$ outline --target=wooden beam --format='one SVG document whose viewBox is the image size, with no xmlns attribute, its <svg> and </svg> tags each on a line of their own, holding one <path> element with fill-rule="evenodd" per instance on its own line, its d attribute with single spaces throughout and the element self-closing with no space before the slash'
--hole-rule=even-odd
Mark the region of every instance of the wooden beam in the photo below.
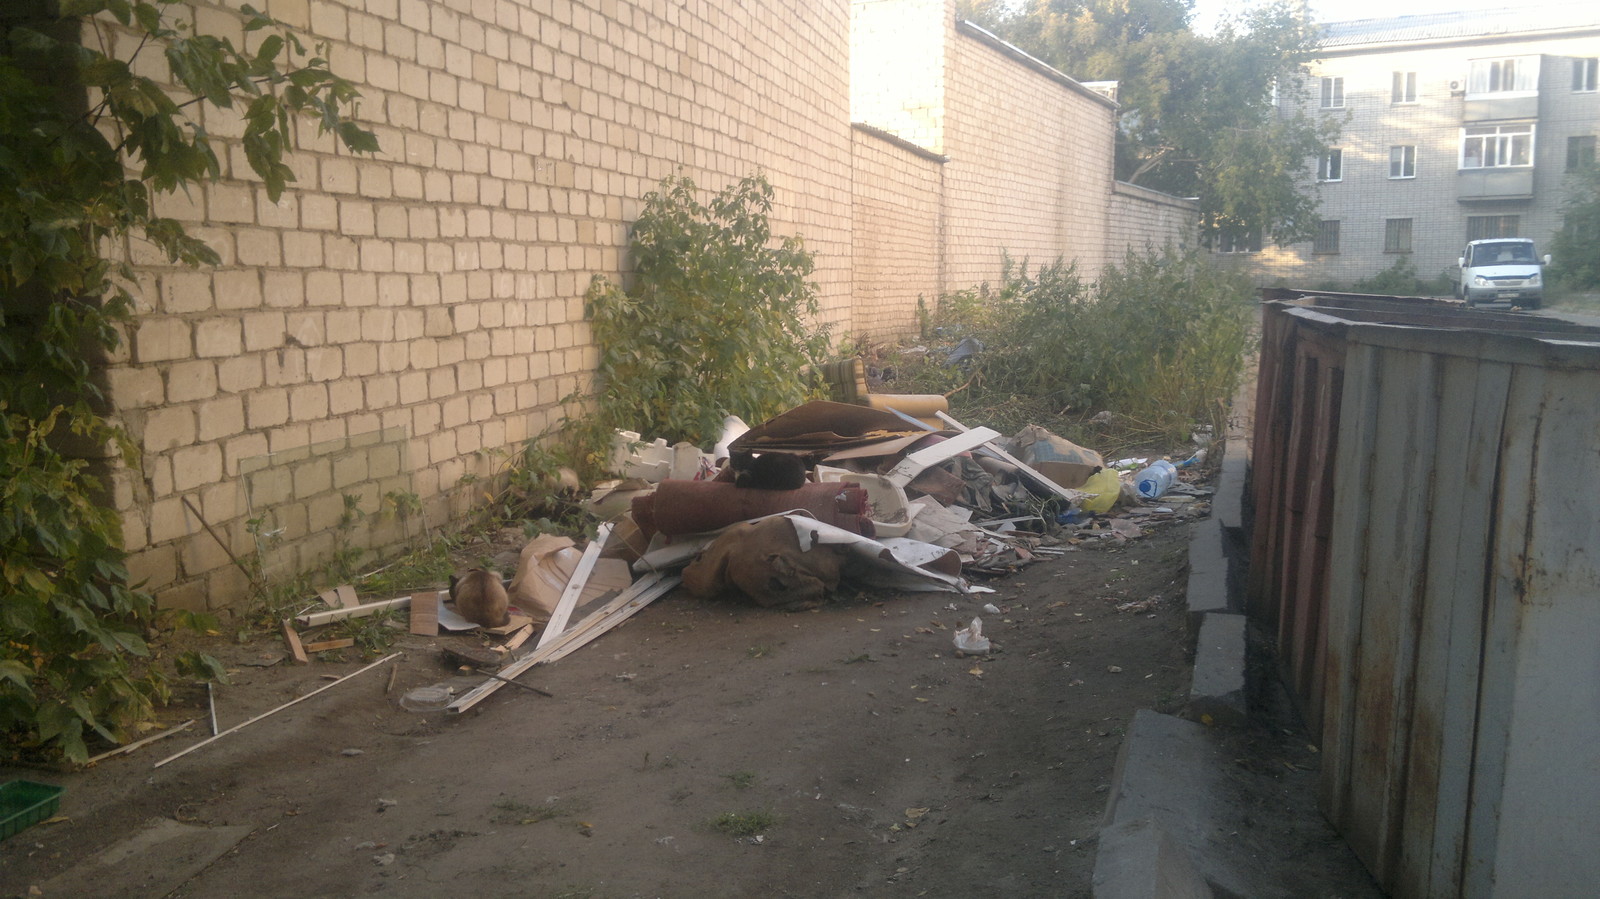
<svg viewBox="0 0 1600 899">
<path fill-rule="evenodd" d="M 293 661 L 299 664 L 307 664 L 309 660 L 298 633 L 295 629 L 293 620 L 285 618 L 282 623 L 282 629 L 286 645 L 291 654 Z"/>
<path fill-rule="evenodd" d="M 349 618 L 366 616 L 391 609 L 408 608 L 413 598 L 408 596 L 368 603 L 345 609 L 338 609 L 301 615 L 293 620 L 303 627 L 313 627 Z M 437 591 L 440 600 L 448 596 L 448 591 Z"/>
<path fill-rule="evenodd" d="M 668 576 L 653 573 L 645 576 L 548 645 L 538 647 L 531 653 L 501 668 L 501 678 L 513 678 L 540 663 L 557 660 L 605 633 L 680 583 L 682 578 L 676 575 Z M 459 697 L 447 707 L 448 712 L 464 712 L 502 686 L 499 680 L 489 680 Z"/>
<path fill-rule="evenodd" d="M 536 646 L 542 648 L 558 637 L 567 626 L 568 620 L 610 534 L 612 527 L 608 522 L 599 528 L 596 538 L 587 546 L 540 637 Z"/>
<path fill-rule="evenodd" d="M 351 638 L 338 638 L 329 640 L 305 644 L 304 651 L 308 653 L 314 653 L 351 647 L 355 645 L 355 640 Z"/>
<path fill-rule="evenodd" d="M 371 663 L 354 672 L 295 699 L 254 717 L 221 733 L 193 745 L 154 764 L 153 768 L 160 768 L 166 764 L 215 741 L 238 731 L 249 725 L 279 712 L 394 659 L 399 657 L 403 653 L 397 652 Z"/>
</svg>

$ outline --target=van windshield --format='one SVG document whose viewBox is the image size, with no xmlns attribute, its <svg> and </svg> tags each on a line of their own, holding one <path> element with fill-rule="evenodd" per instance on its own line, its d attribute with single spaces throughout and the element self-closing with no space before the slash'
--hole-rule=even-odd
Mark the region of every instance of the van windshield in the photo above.
<svg viewBox="0 0 1600 899">
<path fill-rule="evenodd" d="M 1532 246 L 1528 243 L 1516 242 L 1514 243 L 1486 244 L 1477 246 L 1474 250 L 1471 264 L 1477 266 L 1504 264 L 1536 263 Z"/>
</svg>

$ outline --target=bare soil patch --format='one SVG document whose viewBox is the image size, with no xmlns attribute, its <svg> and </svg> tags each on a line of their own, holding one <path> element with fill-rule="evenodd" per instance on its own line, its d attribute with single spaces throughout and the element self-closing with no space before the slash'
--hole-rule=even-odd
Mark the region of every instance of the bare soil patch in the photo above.
<svg viewBox="0 0 1600 899">
<path fill-rule="evenodd" d="M 467 690 L 483 678 L 457 675 L 439 658 L 442 646 L 473 637 L 401 638 L 397 674 L 382 666 L 155 770 L 150 765 L 210 734 L 203 689 L 187 694 L 175 714 L 201 719 L 184 734 L 75 774 L 7 773 L 67 784 L 60 819 L 0 844 L 0 895 L 50 895 L 50 881 L 161 817 L 200 826 L 244 825 L 250 835 L 171 894 L 186 897 L 436 895 L 604 897 L 918 895 L 1088 896 L 1098 829 L 1123 732 L 1135 709 L 1177 710 L 1189 685 L 1182 595 L 1188 525 L 1170 520 L 1136 541 L 1095 540 L 991 582 L 995 595 L 851 593 L 815 612 L 783 613 L 669 594 L 620 628 L 563 661 L 522 676 L 551 698 L 508 686 L 463 716 L 405 711 L 397 701 L 410 688 L 443 682 Z M 360 660 L 260 667 L 283 652 L 277 642 L 216 646 L 234 673 L 234 684 L 217 688 L 218 724 L 225 729 L 359 668 Z M 952 632 L 977 615 L 998 649 L 987 658 L 957 656 Z M 117 880 L 136 885 L 161 858 L 130 859 L 118 866 Z"/>
</svg>

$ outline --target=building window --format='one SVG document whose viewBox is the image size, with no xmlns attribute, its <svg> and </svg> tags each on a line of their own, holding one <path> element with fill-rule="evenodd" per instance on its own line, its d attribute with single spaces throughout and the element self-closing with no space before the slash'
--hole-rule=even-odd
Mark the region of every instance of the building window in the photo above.
<svg viewBox="0 0 1600 899">
<path fill-rule="evenodd" d="M 1585 136 L 1572 136 L 1568 138 L 1567 145 L 1566 171 L 1571 172 L 1586 168 L 1594 168 L 1596 161 L 1596 137 L 1592 135 Z"/>
<path fill-rule="evenodd" d="M 1394 179 L 1407 179 L 1416 177 L 1416 148 L 1413 144 L 1405 146 L 1392 146 L 1390 151 L 1389 178 Z"/>
<path fill-rule="evenodd" d="M 1573 60 L 1572 90 L 1578 92 L 1593 92 L 1597 90 L 1597 76 L 1600 76 L 1600 58 L 1579 58 Z"/>
<path fill-rule="evenodd" d="M 1407 104 L 1417 102 L 1417 73 L 1396 71 L 1393 75 L 1391 99 L 1392 104 Z"/>
<path fill-rule="evenodd" d="M 1524 56 L 1508 58 L 1472 60 L 1470 64 L 1467 95 L 1499 94 L 1508 93 L 1533 94 L 1537 92 L 1540 56 Z"/>
<path fill-rule="evenodd" d="M 1345 107 L 1343 77 L 1322 77 L 1321 82 L 1321 108 L 1328 109 Z"/>
<path fill-rule="evenodd" d="M 1331 149 L 1319 160 L 1318 180 L 1324 182 L 1336 182 L 1342 180 L 1342 149 Z"/>
<path fill-rule="evenodd" d="M 1472 126 L 1463 129 L 1460 167 L 1464 169 L 1506 167 L 1524 167 L 1533 165 L 1533 123 L 1518 123 L 1504 125 Z"/>
<path fill-rule="evenodd" d="M 1216 252 L 1226 254 L 1235 254 L 1258 253 L 1262 251 L 1262 238 L 1260 229 L 1243 229 L 1234 227 L 1221 229 L 1217 235 L 1216 242 Z"/>
<path fill-rule="evenodd" d="M 1385 223 L 1385 233 L 1384 252 L 1394 254 L 1408 254 L 1412 252 L 1412 219 L 1407 218 L 1387 219 Z"/>
<path fill-rule="evenodd" d="M 1467 241 L 1495 238 L 1517 237 L 1521 218 L 1517 215 L 1468 216 L 1467 221 Z"/>
<path fill-rule="evenodd" d="M 1313 242 L 1312 252 L 1319 255 L 1334 254 L 1339 254 L 1340 220 L 1324 220 L 1319 223 L 1317 232 Z"/>
</svg>

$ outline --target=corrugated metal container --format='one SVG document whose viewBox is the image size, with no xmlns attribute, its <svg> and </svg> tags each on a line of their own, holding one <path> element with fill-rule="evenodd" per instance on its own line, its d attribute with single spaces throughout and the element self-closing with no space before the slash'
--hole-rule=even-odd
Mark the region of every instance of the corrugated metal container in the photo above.
<svg viewBox="0 0 1600 899">
<path fill-rule="evenodd" d="M 1600 331 L 1540 317 L 1469 312 L 1451 304 L 1346 295 L 1267 304 L 1252 469 L 1254 512 L 1251 612 L 1277 624 L 1280 664 L 1323 747 L 1323 809 L 1385 889 L 1397 896 L 1589 896 L 1600 888 L 1600 576 Z"/>
</svg>

